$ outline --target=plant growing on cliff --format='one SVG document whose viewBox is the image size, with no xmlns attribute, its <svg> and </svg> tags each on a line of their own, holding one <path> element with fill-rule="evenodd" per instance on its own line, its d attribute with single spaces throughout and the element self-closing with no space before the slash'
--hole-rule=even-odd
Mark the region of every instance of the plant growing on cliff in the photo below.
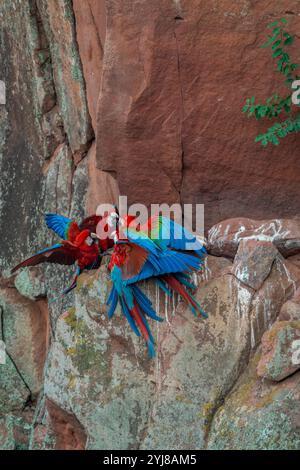
<svg viewBox="0 0 300 470">
<path fill-rule="evenodd" d="M 269 128 L 265 134 L 260 134 L 255 138 L 255 142 L 260 142 L 264 147 L 271 143 L 275 145 L 279 145 L 281 139 L 291 133 L 300 132 L 300 111 L 296 115 L 292 115 L 292 95 L 294 91 L 293 83 L 300 78 L 295 72 L 300 65 L 292 62 L 288 53 L 288 47 L 294 43 L 295 37 L 285 30 L 287 20 L 283 18 L 268 25 L 268 27 L 271 30 L 267 40 L 261 47 L 271 49 L 273 59 L 277 61 L 277 71 L 281 73 L 285 79 L 285 83 L 289 89 L 289 93 L 285 96 L 280 96 L 276 93 L 267 99 L 263 104 L 257 103 L 255 97 L 248 98 L 243 108 L 243 112 L 250 117 L 254 117 L 258 120 L 265 119 L 274 119 L 285 113 L 288 117 L 284 120 L 277 121 Z"/>
</svg>

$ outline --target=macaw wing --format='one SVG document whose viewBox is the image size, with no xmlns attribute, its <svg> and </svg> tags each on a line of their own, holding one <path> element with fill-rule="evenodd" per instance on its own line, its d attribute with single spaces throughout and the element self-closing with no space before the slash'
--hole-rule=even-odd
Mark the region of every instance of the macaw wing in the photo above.
<svg viewBox="0 0 300 470">
<path fill-rule="evenodd" d="M 161 215 L 151 217 L 143 227 L 141 227 L 142 232 L 148 231 L 149 237 L 156 242 L 158 246 L 165 249 L 166 247 L 178 250 L 189 251 L 193 251 L 202 257 L 205 252 L 205 248 L 203 246 L 191 232 L 176 222 Z"/>
<path fill-rule="evenodd" d="M 61 238 L 65 240 L 73 241 L 80 232 L 77 222 L 58 214 L 48 213 L 45 215 L 45 219 L 47 227 L 52 230 Z"/>
<path fill-rule="evenodd" d="M 124 230 L 124 234 L 123 237 L 128 239 L 128 241 L 133 243 L 137 245 L 146 250 L 146 251 L 155 255 L 157 255 L 159 249 L 152 239 L 148 237 L 149 236 L 145 233 L 141 231 L 136 231 L 128 228 Z"/>
<path fill-rule="evenodd" d="M 20 263 L 12 269 L 12 273 L 16 272 L 19 269 L 23 267 L 34 266 L 44 262 L 55 263 L 65 265 L 71 265 L 75 263 L 76 259 L 76 252 L 70 250 L 62 244 L 57 244 L 41 251 L 29 258 Z"/>
<path fill-rule="evenodd" d="M 199 270 L 202 262 L 200 258 L 188 253 L 186 253 L 168 249 L 160 253 L 159 257 L 154 257 L 151 253 L 148 257 L 142 268 L 137 275 L 130 277 L 125 281 L 126 285 L 131 285 L 146 279 L 172 273 L 187 273 Z"/>
</svg>

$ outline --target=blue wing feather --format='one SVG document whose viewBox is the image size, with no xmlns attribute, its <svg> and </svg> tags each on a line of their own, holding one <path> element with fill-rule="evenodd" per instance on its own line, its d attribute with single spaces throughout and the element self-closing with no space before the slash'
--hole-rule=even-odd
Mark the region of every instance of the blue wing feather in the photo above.
<svg viewBox="0 0 300 470">
<path fill-rule="evenodd" d="M 168 246 L 175 249 L 180 250 L 192 250 L 196 252 L 199 256 L 203 256 L 206 252 L 205 248 L 203 246 L 195 236 L 185 228 L 174 221 L 161 216 L 160 218 L 162 226 L 161 237 L 163 241 L 167 242 Z"/>
<path fill-rule="evenodd" d="M 170 250 L 165 251 L 160 253 L 160 256 L 155 258 L 155 263 L 156 264 L 152 263 L 154 257 L 150 256 L 148 258 L 139 274 L 125 281 L 123 281 L 125 285 L 130 285 L 145 279 L 155 276 L 159 276 L 164 274 L 182 272 L 189 272 L 193 269 L 198 270 L 201 264 L 201 260 L 197 257 L 186 253 L 182 253 Z"/>
<path fill-rule="evenodd" d="M 45 219 L 47 227 L 52 230 L 61 238 L 66 240 L 67 238 L 68 230 L 73 221 L 59 214 L 48 213 L 45 215 Z"/>
<path fill-rule="evenodd" d="M 107 303 L 107 304 L 109 307 L 108 313 L 108 317 L 111 318 L 113 315 L 116 309 L 118 302 L 118 294 L 114 286 L 113 286 L 110 293 Z"/>
<path fill-rule="evenodd" d="M 49 251 L 53 251 L 51 250 L 62 247 L 62 244 L 56 244 L 48 248 L 46 248 L 38 252 L 34 255 L 32 256 L 35 256 L 45 253 Z"/>
<path fill-rule="evenodd" d="M 152 307 L 152 303 L 151 302 L 145 294 L 140 290 L 138 286 L 134 285 L 132 287 L 135 299 L 136 299 L 137 303 L 144 313 L 151 318 L 157 321 L 163 321 L 162 317 L 157 316 L 156 313 Z"/>
</svg>

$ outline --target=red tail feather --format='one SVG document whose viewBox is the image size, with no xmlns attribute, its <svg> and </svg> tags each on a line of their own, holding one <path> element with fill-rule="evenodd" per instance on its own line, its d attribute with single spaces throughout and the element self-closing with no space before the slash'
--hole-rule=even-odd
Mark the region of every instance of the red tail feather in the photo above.
<svg viewBox="0 0 300 470">
<path fill-rule="evenodd" d="M 137 305 L 135 303 L 135 305 L 130 311 L 131 314 L 143 336 L 147 344 L 148 345 L 150 338 L 149 333 L 145 325 L 138 309 Z"/>
<path fill-rule="evenodd" d="M 162 277 L 162 278 L 170 288 L 176 292 L 181 296 L 183 300 L 185 300 L 188 305 L 192 305 L 197 311 L 198 309 L 198 305 L 190 295 L 185 288 L 176 278 L 171 275 L 167 275 Z"/>
</svg>

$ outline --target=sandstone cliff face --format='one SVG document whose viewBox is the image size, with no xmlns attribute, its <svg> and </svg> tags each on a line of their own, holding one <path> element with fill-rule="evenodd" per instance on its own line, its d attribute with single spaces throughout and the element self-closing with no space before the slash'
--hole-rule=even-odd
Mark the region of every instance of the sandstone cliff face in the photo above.
<svg viewBox="0 0 300 470">
<path fill-rule="evenodd" d="M 257 49 L 263 38 L 265 26 L 273 17 L 288 16 L 293 31 L 299 26 L 299 2 L 285 0 L 281 2 L 240 0 L 236 1 L 174 0 L 72 0 L 3 0 L 0 5 L 0 79 L 6 83 L 6 105 L 0 104 L 0 241 L 0 338 L 6 343 L 6 364 L 0 366 L 0 449 L 196 448 L 300 448 L 298 413 L 299 370 L 291 361 L 294 343 L 299 337 L 299 269 L 300 229 L 298 220 L 277 220 L 298 215 L 299 180 L 298 159 L 293 138 L 278 149 L 263 150 L 253 144 L 253 136 L 261 130 L 260 124 L 250 123 L 239 113 L 245 97 L 252 93 L 263 99 L 277 87 L 270 59 Z M 105 316 L 105 302 L 110 283 L 105 266 L 96 272 L 82 276 L 76 293 L 62 300 L 60 292 L 71 276 L 70 270 L 51 266 L 30 269 L 10 278 L 10 268 L 22 258 L 52 242 L 43 225 L 43 212 L 52 211 L 78 218 L 93 213 L 100 202 L 117 202 L 119 190 L 133 202 L 205 203 L 207 228 L 228 217 L 245 216 L 261 220 L 233 219 L 214 226 L 207 235 L 210 253 L 196 294 L 209 314 L 208 321 L 197 320 L 177 301 L 171 305 L 150 286 L 144 285 L 165 322 L 154 326 L 158 357 L 150 363 L 143 346 L 118 314 L 110 323 Z"/>
<path fill-rule="evenodd" d="M 232 0 L 213 1 L 199 0 L 122 0 L 90 0 L 86 2 L 73 1 L 77 25 L 77 36 L 86 82 L 92 120 L 96 122 L 97 150 L 97 164 L 102 170 L 111 172 L 117 177 L 122 194 L 128 195 L 130 202 L 159 203 L 189 202 L 206 204 L 206 227 L 229 217 L 246 215 L 253 218 L 295 216 L 298 212 L 299 182 L 298 161 L 294 138 L 279 148 L 263 149 L 253 143 L 254 137 L 265 129 L 265 123 L 250 122 L 240 114 L 245 98 L 252 94 L 262 101 L 277 90 L 286 93 L 268 52 L 260 50 L 259 46 L 264 42 L 266 25 L 275 18 L 285 16 L 289 19 L 291 31 L 299 31 L 299 2 L 295 0 L 272 1 Z M 296 46 L 291 54 L 298 58 Z"/>
</svg>

